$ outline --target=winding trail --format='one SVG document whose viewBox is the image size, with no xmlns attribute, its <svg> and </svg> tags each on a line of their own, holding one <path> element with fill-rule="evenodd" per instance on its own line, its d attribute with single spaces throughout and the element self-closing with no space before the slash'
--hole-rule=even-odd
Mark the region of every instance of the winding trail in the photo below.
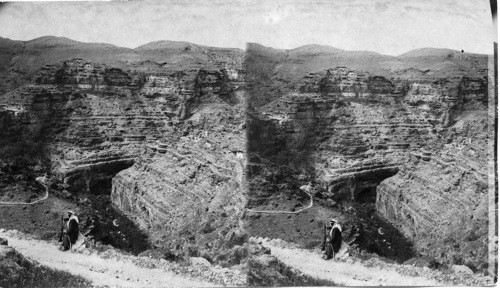
<svg viewBox="0 0 500 288">
<path fill-rule="evenodd" d="M 413 277 L 401 274 L 395 270 L 388 267 L 368 267 L 358 262 L 342 260 L 341 261 L 323 260 L 319 254 L 304 249 L 296 248 L 285 248 L 280 245 L 273 244 L 272 240 L 268 241 L 264 240 L 261 244 L 271 249 L 271 254 L 277 257 L 281 262 L 302 272 L 310 276 L 331 281 L 342 286 L 377 286 L 381 285 L 386 286 L 439 286 L 444 284 L 434 280 L 422 277 Z"/>
<path fill-rule="evenodd" d="M 198 279 L 191 278 L 173 273 L 173 272 L 155 268 L 150 269 L 139 267 L 127 259 L 104 258 L 94 254 L 87 255 L 79 253 L 65 252 L 58 250 L 54 243 L 33 239 L 20 239 L 12 236 L 8 233 L 0 231 L 0 237 L 8 239 L 9 246 L 14 248 L 26 257 L 37 261 L 41 264 L 59 270 L 63 270 L 75 275 L 79 275 L 93 282 L 93 284 L 98 286 L 125 287 L 163 287 L 167 286 L 178 287 L 213 287 L 218 285 Z"/>
<path fill-rule="evenodd" d="M 41 198 L 37 199 L 36 201 L 30 202 L 12 202 L 0 201 L 0 205 L 33 205 L 39 202 L 43 201 L 47 199 L 49 195 L 49 187 L 45 184 L 43 179 L 41 178 L 43 177 L 39 177 L 35 180 L 45 187 L 45 195 Z"/>
</svg>

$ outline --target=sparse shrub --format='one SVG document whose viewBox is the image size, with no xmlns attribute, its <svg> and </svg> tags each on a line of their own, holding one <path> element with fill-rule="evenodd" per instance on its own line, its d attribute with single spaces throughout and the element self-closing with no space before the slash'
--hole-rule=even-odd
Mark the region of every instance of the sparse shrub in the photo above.
<svg viewBox="0 0 500 288">
<path fill-rule="evenodd" d="M 464 262 L 462 257 L 461 256 L 453 255 L 453 261 L 452 259 L 453 264 L 458 265 L 463 265 L 463 261 Z"/>
<path fill-rule="evenodd" d="M 443 265 L 435 259 L 433 259 L 429 261 L 429 268 L 434 269 L 438 269 Z"/>
<path fill-rule="evenodd" d="M 250 259 L 248 263 L 248 286 L 274 286 L 272 287 L 281 286 L 279 287 L 287 286 L 339 286 L 333 282 L 316 278 L 306 275 L 295 269 L 287 266 L 278 260 L 274 261 L 268 266 L 264 265 L 258 261 Z"/>
<path fill-rule="evenodd" d="M 35 262 L 29 261 L 20 254 L 12 250 L 13 251 L 8 253 L 8 258 L 5 258 L 0 261 L 0 287 L 81 287 L 91 287 L 91 282 L 80 276 L 76 276 L 64 271 L 57 270 L 40 265 Z"/>
</svg>

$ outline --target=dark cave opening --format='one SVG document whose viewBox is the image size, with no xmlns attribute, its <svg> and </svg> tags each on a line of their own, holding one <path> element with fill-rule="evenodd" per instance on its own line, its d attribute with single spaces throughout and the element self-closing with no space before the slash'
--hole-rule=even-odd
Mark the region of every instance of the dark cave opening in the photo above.
<svg viewBox="0 0 500 288">
<path fill-rule="evenodd" d="M 356 202 L 352 204 L 353 212 L 350 216 L 350 223 L 360 236 L 354 240 L 351 246 L 369 253 L 373 253 L 391 260 L 401 263 L 412 258 L 416 257 L 412 242 L 408 239 L 394 226 L 386 219 L 376 211 L 375 202 L 362 203 Z"/>
<path fill-rule="evenodd" d="M 376 197 L 377 195 L 376 190 L 376 186 L 370 186 L 360 189 L 362 190 L 356 194 L 355 201 L 358 203 L 370 203 L 374 204 L 376 201 Z"/>
<path fill-rule="evenodd" d="M 111 200 L 112 177 L 106 177 L 93 182 L 86 196 L 87 201 L 81 203 L 82 212 L 81 219 L 83 225 L 83 229 L 86 233 L 86 237 L 92 238 L 95 243 L 100 243 L 104 245 L 110 245 L 116 248 L 136 255 L 151 248 L 148 239 L 148 235 L 135 223 L 126 215 L 114 206 Z"/>
<path fill-rule="evenodd" d="M 90 190 L 91 194 L 96 195 L 110 195 L 112 187 L 112 178 L 106 178 L 98 180 L 97 180 L 93 182 L 90 186 Z"/>
<path fill-rule="evenodd" d="M 398 172 L 398 168 L 389 167 L 366 173 L 360 173 L 347 179 L 347 181 L 333 181 L 328 183 L 328 190 L 339 192 L 333 192 L 334 199 L 337 204 L 331 208 L 335 211 L 339 209 L 344 216 L 346 228 L 346 236 L 353 236 L 347 241 L 351 242 L 351 247 L 361 254 L 375 253 L 380 256 L 401 263 L 412 258 L 416 257 L 412 242 L 406 237 L 393 225 L 378 212 L 376 208 L 377 194 L 377 186 L 386 179 L 394 175 Z M 329 198 L 328 194 L 324 195 L 327 203 Z"/>
<path fill-rule="evenodd" d="M 327 188 L 331 191 L 338 191 L 338 193 L 330 193 L 334 198 L 336 205 L 329 207 L 333 211 L 339 211 L 343 216 L 344 220 L 346 241 L 351 243 L 351 248 L 359 253 L 359 255 L 368 255 L 374 253 L 387 259 L 401 263 L 417 256 L 412 243 L 402 232 L 386 219 L 378 212 L 376 207 L 377 195 L 377 186 L 385 179 L 392 176 L 397 173 L 398 169 L 385 169 L 370 173 L 366 173 L 350 178 L 345 182 L 341 182 L 337 181 L 329 183 L 330 187 Z M 324 194 L 326 203 L 328 203 L 329 194 Z"/>
<path fill-rule="evenodd" d="M 412 242 L 407 238 L 393 225 L 378 212 L 376 208 L 377 192 L 377 185 L 387 177 L 385 177 L 375 183 L 358 182 L 353 184 L 357 188 L 353 196 L 353 200 L 343 204 L 354 208 L 348 217 L 354 230 L 359 236 L 353 241 L 354 247 L 365 253 L 373 253 L 391 260 L 401 263 L 416 256 Z"/>
</svg>

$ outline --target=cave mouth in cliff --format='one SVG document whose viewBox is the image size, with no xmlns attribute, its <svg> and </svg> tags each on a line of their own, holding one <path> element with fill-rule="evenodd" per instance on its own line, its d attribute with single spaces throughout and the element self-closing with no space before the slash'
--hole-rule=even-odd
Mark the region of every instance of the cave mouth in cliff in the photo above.
<svg viewBox="0 0 500 288">
<path fill-rule="evenodd" d="M 377 212 L 376 204 L 377 198 L 377 187 L 383 180 L 394 175 L 397 170 L 371 175 L 368 181 L 360 181 L 354 184 L 355 189 L 352 200 L 348 202 L 352 205 L 353 211 L 351 215 L 352 222 L 359 228 L 360 237 L 354 243 L 362 250 L 369 253 L 375 253 L 380 256 L 390 259 L 399 263 L 402 263 L 415 256 L 414 246 L 412 242 L 404 236 L 402 232 L 388 221 L 382 215 Z"/>
<path fill-rule="evenodd" d="M 358 203 L 370 203 L 375 204 L 376 200 L 377 193 L 376 190 L 376 186 L 368 186 L 370 187 L 365 187 L 363 188 L 358 192 L 356 197 L 355 200 Z"/>
<path fill-rule="evenodd" d="M 112 178 L 107 178 L 94 182 L 89 188 L 91 194 L 96 195 L 109 195 L 111 194 L 112 184 Z"/>
<path fill-rule="evenodd" d="M 130 219 L 123 213 L 113 206 L 110 198 L 110 194 L 103 194 L 101 190 L 98 194 L 93 194 L 97 192 L 91 190 L 91 194 L 88 197 L 90 204 L 87 208 L 86 218 L 91 220 L 93 228 L 90 230 L 90 234 L 94 240 L 105 245 L 110 245 L 118 249 L 137 255 L 142 252 L 151 248 L 147 235 Z M 104 189 L 101 185 L 99 189 Z"/>
<path fill-rule="evenodd" d="M 91 209 L 89 212 L 94 221 L 94 228 L 90 233 L 94 240 L 106 245 L 110 245 L 118 249 L 137 255 L 142 252 L 151 248 L 147 235 L 139 228 L 140 227 L 113 205 L 111 199 L 112 181 L 112 177 L 104 177 L 95 181 L 89 188 L 89 193 L 87 197 L 90 203 L 89 208 Z M 118 170 L 114 175 L 119 172 Z"/>
<path fill-rule="evenodd" d="M 352 203 L 353 212 L 352 217 L 352 222 L 359 228 L 360 236 L 354 242 L 355 245 L 366 252 L 373 253 L 397 262 L 402 263 L 416 256 L 413 243 L 408 239 L 393 225 L 379 214 L 376 210 L 375 201 L 371 202 L 373 190 L 370 190 L 363 200 L 369 199 L 371 201 L 365 202 L 356 202 Z M 376 187 L 372 188 L 376 191 Z"/>
</svg>

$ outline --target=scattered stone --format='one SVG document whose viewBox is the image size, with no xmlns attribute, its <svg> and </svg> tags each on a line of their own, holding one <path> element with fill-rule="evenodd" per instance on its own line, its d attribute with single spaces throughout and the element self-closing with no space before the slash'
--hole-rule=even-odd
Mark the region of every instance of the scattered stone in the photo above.
<svg viewBox="0 0 500 288">
<path fill-rule="evenodd" d="M 453 265 L 452 268 L 453 272 L 457 273 L 458 274 L 463 274 L 470 275 L 474 274 L 472 270 L 468 267 L 464 265 Z"/>
<path fill-rule="evenodd" d="M 190 257 L 189 259 L 191 264 L 194 265 L 199 265 L 209 267 L 211 266 L 211 263 L 206 259 L 202 257 Z"/>
<path fill-rule="evenodd" d="M 72 195 L 70 192 L 66 190 L 62 190 L 61 193 L 63 197 L 67 199 L 71 197 Z"/>
<path fill-rule="evenodd" d="M 270 266 L 278 263 L 278 261 L 276 257 L 269 254 L 263 254 L 253 258 L 253 260 L 264 266 Z"/>
</svg>

